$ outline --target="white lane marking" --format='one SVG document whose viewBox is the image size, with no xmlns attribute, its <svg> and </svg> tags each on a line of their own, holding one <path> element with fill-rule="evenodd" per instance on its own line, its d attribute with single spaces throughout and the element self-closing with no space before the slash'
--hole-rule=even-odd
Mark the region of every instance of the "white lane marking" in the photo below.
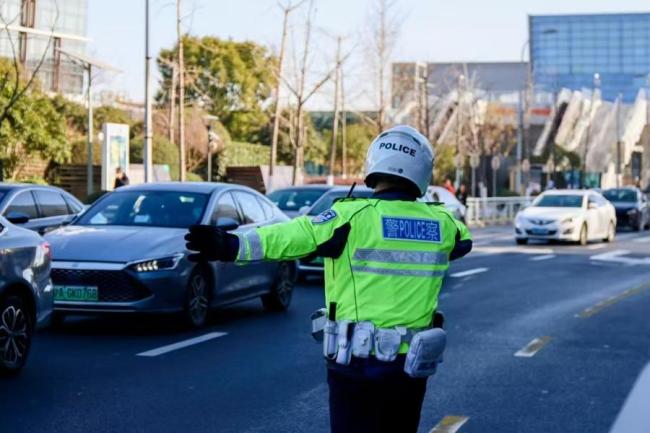
<svg viewBox="0 0 650 433">
<path fill-rule="evenodd" d="M 429 433 L 454 433 L 458 432 L 461 427 L 469 420 L 469 417 L 463 416 L 458 416 L 448 415 L 443 418 Z"/>
<path fill-rule="evenodd" d="M 530 254 L 553 254 L 554 250 L 550 248 L 524 247 L 509 246 L 493 247 L 478 246 L 472 249 L 472 253 L 499 254 L 513 253 Z"/>
<path fill-rule="evenodd" d="M 227 333 L 223 332 L 212 332 L 207 334 L 168 345 L 153 349 L 143 352 L 137 354 L 136 356 L 147 357 L 154 357 L 168 353 L 177 350 L 201 343 L 227 335 Z"/>
<path fill-rule="evenodd" d="M 548 254 L 546 255 L 541 255 L 530 258 L 531 261 L 540 261 L 552 259 L 556 257 L 556 255 L 554 254 Z"/>
<path fill-rule="evenodd" d="M 460 278 L 469 276 L 485 272 L 489 270 L 490 269 L 483 267 L 479 267 L 481 268 L 476 268 L 451 274 L 450 273 L 450 277 L 455 278 Z"/>
<path fill-rule="evenodd" d="M 609 433 L 640 433 L 644 431 L 646 426 L 650 425 L 650 412 L 648 412 L 648 401 L 650 401 L 650 362 L 645 367 L 637 379 L 621 410 L 616 419 Z"/>
<path fill-rule="evenodd" d="M 644 291 L 650 289 L 650 284 L 633 287 L 603 300 L 575 315 L 575 317 L 584 318 L 589 318 L 599 313 L 605 309 L 621 301 Z"/>
<path fill-rule="evenodd" d="M 630 265 L 650 265 L 650 257 L 641 258 L 623 257 L 631 252 L 627 250 L 615 250 L 604 253 L 596 255 L 590 257 L 590 260 L 598 261 L 611 262 Z"/>
<path fill-rule="evenodd" d="M 529 358 L 534 356 L 538 352 L 550 341 L 551 337 L 547 336 L 535 338 L 525 346 L 514 354 L 515 357 L 524 357 Z"/>
<path fill-rule="evenodd" d="M 650 236 L 647 236 L 643 237 L 632 239 L 632 242 L 639 243 L 646 243 L 650 242 Z"/>
<path fill-rule="evenodd" d="M 595 244 L 589 245 L 584 248 L 587 250 L 596 250 L 601 249 L 606 247 L 606 244 L 602 243 L 598 243 L 600 244 Z"/>
</svg>

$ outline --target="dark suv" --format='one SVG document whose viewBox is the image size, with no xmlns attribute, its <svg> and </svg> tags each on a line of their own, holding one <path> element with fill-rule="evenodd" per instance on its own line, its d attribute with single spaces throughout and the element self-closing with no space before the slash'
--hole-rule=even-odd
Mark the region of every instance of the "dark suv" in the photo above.
<svg viewBox="0 0 650 433">
<path fill-rule="evenodd" d="M 636 230 L 641 231 L 645 229 L 650 223 L 650 205 L 645 194 L 637 188 L 633 187 L 625 187 L 621 188 L 609 189 L 603 192 L 603 196 L 610 201 L 615 208 L 616 212 L 617 222 L 618 226 L 628 226 Z"/>
<path fill-rule="evenodd" d="M 50 277 L 51 254 L 49 244 L 36 233 L 13 225 L 0 216 L 0 374 L 16 374 L 24 367 L 29 353 L 33 331 L 37 326 L 48 323 L 53 307 L 53 292 Z"/>
</svg>

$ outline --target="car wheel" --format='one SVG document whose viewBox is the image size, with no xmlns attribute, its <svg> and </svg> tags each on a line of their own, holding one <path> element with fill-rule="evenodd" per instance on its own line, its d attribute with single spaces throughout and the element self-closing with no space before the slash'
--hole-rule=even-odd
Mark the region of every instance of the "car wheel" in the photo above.
<svg viewBox="0 0 650 433">
<path fill-rule="evenodd" d="M 586 246 L 588 242 L 588 228 L 586 224 L 583 224 L 581 228 L 578 243 L 582 246 Z"/>
<path fill-rule="evenodd" d="M 16 374 L 23 368 L 26 363 L 31 345 L 33 329 L 32 320 L 30 314 L 26 309 L 22 298 L 18 296 L 10 296 L 0 302 L 0 373 L 11 375 Z"/>
<path fill-rule="evenodd" d="M 641 215 L 639 218 L 637 223 L 635 229 L 640 232 L 644 230 L 645 226 L 645 224 L 643 220 L 643 216 Z"/>
<path fill-rule="evenodd" d="M 291 302 L 294 285 L 294 270 L 292 264 L 287 262 L 281 262 L 279 266 L 277 275 L 272 287 L 270 293 L 263 295 L 261 298 L 263 305 L 267 310 L 274 311 L 282 311 L 287 310 Z"/>
<path fill-rule="evenodd" d="M 210 280 L 205 270 L 201 269 L 195 269 L 190 276 L 187 286 L 186 293 L 186 298 L 184 310 L 185 322 L 190 326 L 196 328 L 202 327 L 207 320 L 209 309 Z"/>
<path fill-rule="evenodd" d="M 615 238 L 616 232 L 615 224 L 614 223 L 610 221 L 608 228 L 607 237 L 603 240 L 606 242 L 613 242 Z"/>
<path fill-rule="evenodd" d="M 516 238 L 516 244 L 519 245 L 526 245 L 528 243 L 528 239 L 526 238 Z"/>
</svg>

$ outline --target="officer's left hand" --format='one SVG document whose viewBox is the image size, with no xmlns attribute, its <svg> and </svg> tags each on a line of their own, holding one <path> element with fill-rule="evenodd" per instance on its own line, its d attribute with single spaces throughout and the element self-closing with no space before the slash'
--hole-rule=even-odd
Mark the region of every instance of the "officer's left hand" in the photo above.
<svg viewBox="0 0 650 433">
<path fill-rule="evenodd" d="M 218 260 L 225 261 L 234 261 L 237 254 L 238 244 L 238 240 L 237 236 L 228 233 L 220 228 L 210 225 L 192 225 L 184 238 L 187 241 L 186 246 L 188 250 L 197 251 L 197 253 L 188 255 L 188 259 L 195 262 L 206 261 L 214 261 Z"/>
</svg>

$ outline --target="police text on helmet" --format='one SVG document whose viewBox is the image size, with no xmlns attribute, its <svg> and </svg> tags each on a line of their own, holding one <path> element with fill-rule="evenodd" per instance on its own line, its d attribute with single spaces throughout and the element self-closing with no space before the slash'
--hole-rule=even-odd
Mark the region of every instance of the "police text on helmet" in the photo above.
<svg viewBox="0 0 650 433">
<path fill-rule="evenodd" d="M 408 147 L 408 146 L 402 144 L 387 142 L 381 142 L 379 146 L 379 149 L 386 149 L 393 150 L 407 154 L 408 154 L 413 157 L 415 157 L 416 153 L 416 149 Z"/>
</svg>

